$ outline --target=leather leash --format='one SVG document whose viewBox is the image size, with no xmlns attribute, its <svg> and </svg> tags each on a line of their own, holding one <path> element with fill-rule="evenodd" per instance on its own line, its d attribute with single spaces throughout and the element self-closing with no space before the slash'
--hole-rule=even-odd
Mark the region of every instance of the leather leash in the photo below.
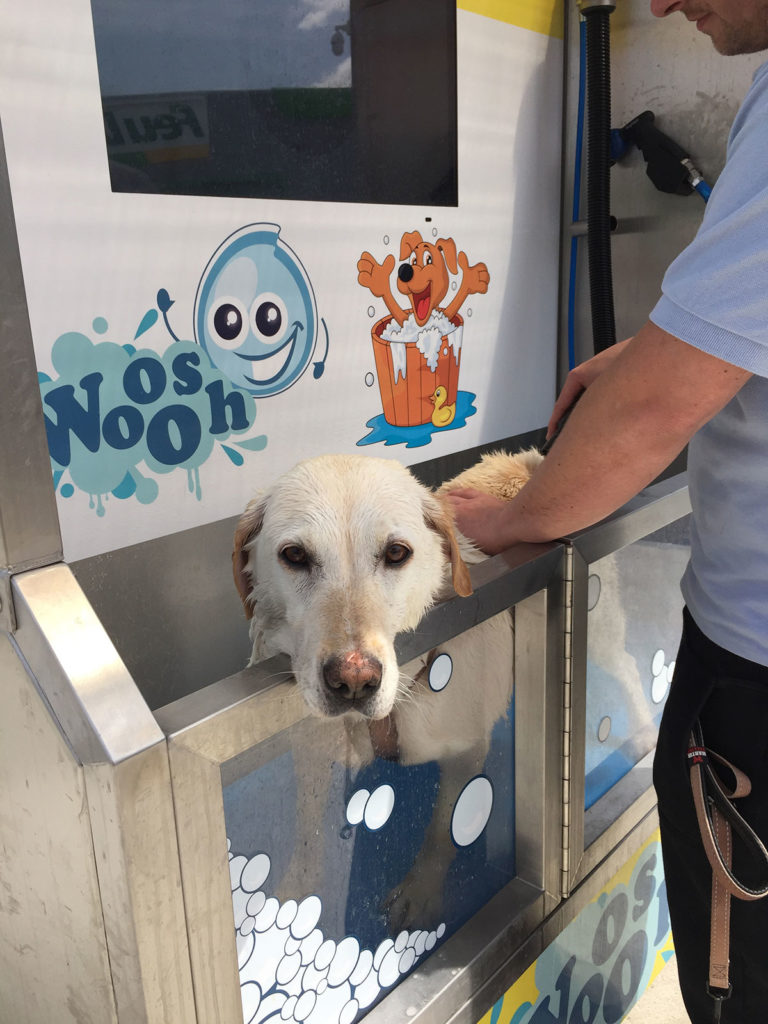
<svg viewBox="0 0 768 1024">
<path fill-rule="evenodd" d="M 768 880 L 762 888 L 752 888 L 740 882 L 732 872 L 732 840 L 734 831 L 741 837 L 751 857 L 765 869 L 768 879 L 768 851 L 758 836 L 738 812 L 732 801 L 748 795 L 751 790 L 751 782 L 745 774 L 724 758 L 705 747 L 701 727 L 698 720 L 691 733 L 687 755 L 696 814 L 706 855 L 712 869 L 711 925 L 710 932 L 710 965 L 707 989 L 715 1004 L 713 1022 L 719 1024 L 722 1002 L 730 997 L 729 958 L 730 903 L 732 897 L 748 901 L 758 900 L 768 895 Z M 732 789 L 727 789 L 713 769 L 711 760 L 725 766 L 733 775 L 735 783 Z"/>
</svg>

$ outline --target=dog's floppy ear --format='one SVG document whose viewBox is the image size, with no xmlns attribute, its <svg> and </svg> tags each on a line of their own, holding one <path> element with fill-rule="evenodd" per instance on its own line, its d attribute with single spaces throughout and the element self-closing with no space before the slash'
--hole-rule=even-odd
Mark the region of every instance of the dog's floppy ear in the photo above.
<svg viewBox="0 0 768 1024">
<path fill-rule="evenodd" d="M 442 253 L 449 271 L 453 274 L 458 274 L 457 252 L 454 240 L 450 239 L 438 239 L 436 245 Z"/>
<path fill-rule="evenodd" d="M 447 505 L 437 498 L 430 496 L 430 500 L 424 503 L 424 515 L 427 525 L 441 535 L 447 548 L 451 563 L 453 588 L 460 597 L 469 597 L 473 592 L 469 571 L 460 553 L 453 525 L 452 513 Z"/>
<path fill-rule="evenodd" d="M 251 619 L 253 614 L 250 599 L 250 595 L 253 588 L 253 582 L 247 570 L 248 554 L 247 546 L 258 534 L 262 526 L 266 504 L 266 499 L 254 499 L 249 503 L 239 521 L 235 532 L 232 558 L 234 581 L 244 607 L 246 618 Z"/>
<path fill-rule="evenodd" d="M 422 237 L 418 231 L 404 233 L 401 240 L 400 257 L 401 261 L 405 260 L 423 241 Z"/>
</svg>

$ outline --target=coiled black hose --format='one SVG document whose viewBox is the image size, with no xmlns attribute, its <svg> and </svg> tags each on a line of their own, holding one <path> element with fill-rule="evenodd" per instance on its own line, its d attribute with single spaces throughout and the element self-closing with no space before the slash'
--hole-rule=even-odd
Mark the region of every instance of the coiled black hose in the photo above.
<svg viewBox="0 0 768 1024">
<path fill-rule="evenodd" d="M 599 6 L 583 12 L 586 24 L 587 112 L 587 213 L 590 294 L 594 352 L 601 352 L 616 342 L 611 255 L 610 180 L 610 43 L 609 18 L 613 6 Z"/>
</svg>

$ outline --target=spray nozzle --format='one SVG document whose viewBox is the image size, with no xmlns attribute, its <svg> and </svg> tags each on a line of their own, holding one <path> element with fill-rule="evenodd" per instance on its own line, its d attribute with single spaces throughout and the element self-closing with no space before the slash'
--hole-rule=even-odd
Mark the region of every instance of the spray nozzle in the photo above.
<svg viewBox="0 0 768 1024">
<path fill-rule="evenodd" d="M 687 153 L 675 142 L 656 127 L 654 114 L 647 110 L 636 117 L 623 127 L 612 133 L 614 159 L 620 159 L 631 145 L 635 145 L 642 153 L 647 165 L 646 173 L 657 189 L 673 194 L 688 195 L 695 189 L 704 195 L 701 186 L 705 186 L 701 175 L 693 165 Z"/>
</svg>

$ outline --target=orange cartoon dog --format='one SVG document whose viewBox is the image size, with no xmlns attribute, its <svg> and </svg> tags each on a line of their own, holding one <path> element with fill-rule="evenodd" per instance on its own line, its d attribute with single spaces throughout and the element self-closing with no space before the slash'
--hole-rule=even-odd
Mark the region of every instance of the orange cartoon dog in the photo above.
<svg viewBox="0 0 768 1024">
<path fill-rule="evenodd" d="M 465 251 L 458 252 L 452 239 L 439 239 L 434 243 L 424 241 L 418 231 L 405 232 L 401 240 L 400 263 L 397 274 L 397 290 L 410 300 L 410 308 L 403 309 L 393 296 L 390 286 L 390 277 L 395 265 L 395 257 L 390 253 L 381 264 L 367 251 L 362 254 L 358 262 L 358 282 L 369 289 L 375 297 L 382 298 L 395 321 L 401 328 L 411 311 L 418 326 L 425 326 L 434 310 L 439 310 L 451 321 L 469 294 L 486 293 L 490 279 L 486 264 L 480 263 L 470 266 Z M 456 276 L 460 269 L 462 276 L 456 293 L 446 310 L 441 310 L 440 303 L 449 290 L 450 282 L 449 271 Z"/>
</svg>

